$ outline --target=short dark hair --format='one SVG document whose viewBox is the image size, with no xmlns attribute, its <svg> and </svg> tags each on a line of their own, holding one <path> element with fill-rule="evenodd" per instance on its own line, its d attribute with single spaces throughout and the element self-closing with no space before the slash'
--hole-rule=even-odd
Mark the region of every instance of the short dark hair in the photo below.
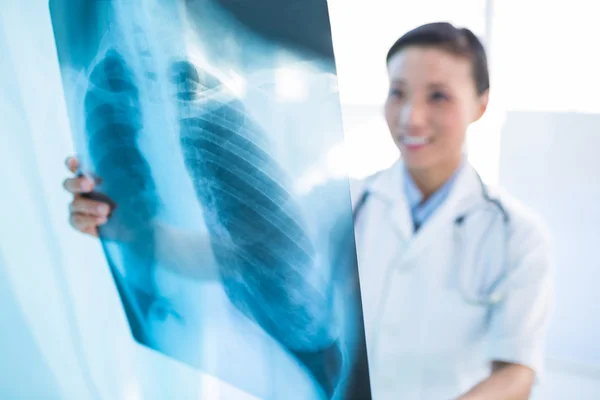
<svg viewBox="0 0 600 400">
<path fill-rule="evenodd" d="M 441 49 L 449 52 L 454 55 L 467 58 L 471 62 L 472 68 L 473 76 L 478 94 L 483 94 L 490 87 L 488 66 L 486 53 L 482 44 L 475 34 L 470 30 L 466 28 L 458 28 L 447 22 L 435 22 L 422 25 L 409 31 L 402 36 L 392 45 L 387 54 L 386 60 L 387 64 L 393 56 L 400 51 L 408 47 L 432 47 Z"/>
</svg>

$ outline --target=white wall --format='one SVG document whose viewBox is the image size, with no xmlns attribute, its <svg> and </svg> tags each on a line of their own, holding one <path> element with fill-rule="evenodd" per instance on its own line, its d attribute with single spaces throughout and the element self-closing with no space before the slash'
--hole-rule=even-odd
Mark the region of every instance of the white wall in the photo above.
<svg viewBox="0 0 600 400">
<path fill-rule="evenodd" d="M 600 114 L 521 112 L 509 112 L 502 135 L 500 174 L 500 183 L 516 196 L 539 213 L 546 221 L 553 237 L 557 271 L 556 300 L 555 310 L 549 333 L 547 355 L 554 376 L 558 375 L 562 386 L 568 384 L 575 389 L 581 386 L 600 394 L 600 313 L 594 311 L 595 305 L 600 303 L 600 292 L 597 288 L 600 277 L 600 254 L 597 249 L 600 239 L 600 180 L 597 176 L 600 171 L 600 159 L 597 152 L 600 147 Z M 546 384 L 556 388 L 557 381 L 548 379 Z M 570 380 L 568 376 L 577 377 Z"/>
<path fill-rule="evenodd" d="M 494 2 L 491 49 L 494 92 L 500 107 L 508 112 L 501 139 L 499 173 L 500 182 L 544 216 L 554 237 L 557 260 L 557 291 L 556 308 L 548 338 L 548 375 L 535 397 L 541 399 L 600 399 L 600 319 L 594 310 L 599 298 L 595 288 L 600 276 L 600 259 L 595 249 L 600 241 L 600 215 L 597 209 L 600 198 L 598 147 L 600 143 L 600 104 L 596 97 L 600 87 L 598 72 L 600 65 L 595 53 L 600 27 L 597 23 L 597 5 L 593 2 L 578 0 L 554 2 L 503 0 Z"/>
</svg>

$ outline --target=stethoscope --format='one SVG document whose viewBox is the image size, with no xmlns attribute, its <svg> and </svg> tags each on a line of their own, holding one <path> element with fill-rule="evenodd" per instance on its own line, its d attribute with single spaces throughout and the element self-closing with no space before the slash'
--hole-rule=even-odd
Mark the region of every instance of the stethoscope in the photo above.
<svg viewBox="0 0 600 400">
<path fill-rule="evenodd" d="M 476 305 L 492 305 L 498 302 L 501 297 L 500 289 L 502 284 L 507 279 L 509 272 L 507 261 L 510 225 L 511 220 L 509 214 L 499 199 L 492 197 L 489 192 L 487 187 L 478 173 L 474 171 L 478 179 L 481 189 L 481 194 L 485 202 L 486 208 L 491 208 L 502 221 L 502 251 L 499 271 L 497 275 L 485 290 L 480 290 L 482 284 L 469 285 L 469 279 L 478 270 L 466 268 L 470 265 L 481 266 L 482 254 L 485 248 L 482 244 L 491 237 L 493 230 L 497 223 L 497 218 L 493 218 L 478 241 L 473 263 L 465 262 L 465 246 L 466 242 L 465 227 L 466 223 L 475 211 L 480 210 L 478 206 L 454 218 L 454 241 L 456 259 L 455 263 L 458 269 L 457 286 L 464 300 L 468 303 Z M 368 185 L 357 201 L 352 213 L 354 224 L 365 205 L 371 195 Z M 493 254 L 499 254 L 496 250 Z"/>
</svg>

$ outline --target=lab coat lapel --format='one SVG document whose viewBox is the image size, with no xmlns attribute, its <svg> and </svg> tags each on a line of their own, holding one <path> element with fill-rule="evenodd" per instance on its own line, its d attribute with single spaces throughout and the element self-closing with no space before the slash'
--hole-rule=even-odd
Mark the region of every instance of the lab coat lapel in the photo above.
<svg viewBox="0 0 600 400">
<path fill-rule="evenodd" d="M 473 208 L 478 206 L 483 201 L 482 194 L 482 185 L 475 169 L 467 162 L 454 188 L 454 189 L 447 202 L 452 212 L 451 215 L 453 221 L 468 212 Z"/>
<path fill-rule="evenodd" d="M 409 206 L 405 197 L 403 188 L 404 186 L 402 168 L 402 161 L 398 160 L 395 164 L 375 177 L 370 186 L 369 190 L 385 201 L 388 206 L 389 215 L 386 216 L 394 229 L 398 235 L 398 239 L 404 241 L 410 241 L 413 237 L 413 224 Z"/>
<path fill-rule="evenodd" d="M 441 206 L 437 209 L 420 229 L 416 233 L 412 242 L 403 258 L 404 262 L 419 255 L 424 249 L 426 244 L 436 239 L 436 236 L 445 229 L 452 228 L 456 219 L 470 208 L 476 200 L 480 189 L 478 178 L 475 171 L 468 162 L 460 172 L 448 197 Z"/>
</svg>

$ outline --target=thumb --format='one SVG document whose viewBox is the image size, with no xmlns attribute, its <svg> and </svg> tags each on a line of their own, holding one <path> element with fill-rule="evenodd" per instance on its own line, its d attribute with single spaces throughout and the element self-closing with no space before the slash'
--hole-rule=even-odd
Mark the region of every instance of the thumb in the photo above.
<svg viewBox="0 0 600 400">
<path fill-rule="evenodd" d="M 76 173 L 79 165 L 78 166 L 78 161 L 76 157 L 72 157 L 72 156 L 66 158 L 65 163 L 67 167 L 72 173 Z"/>
</svg>

